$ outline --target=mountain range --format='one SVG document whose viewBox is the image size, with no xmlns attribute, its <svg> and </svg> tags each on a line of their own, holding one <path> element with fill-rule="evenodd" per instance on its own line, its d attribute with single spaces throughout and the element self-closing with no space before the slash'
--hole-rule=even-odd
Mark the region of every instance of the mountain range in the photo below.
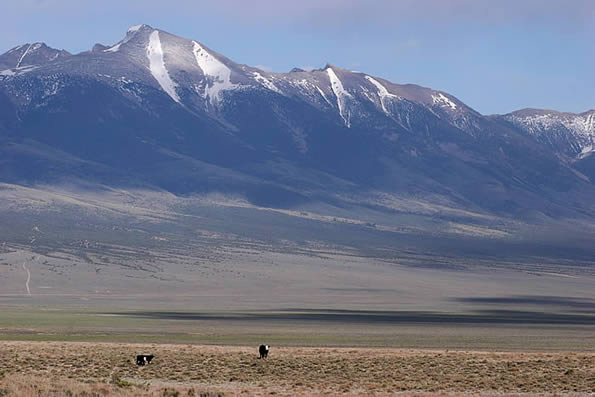
<svg viewBox="0 0 595 397">
<path fill-rule="evenodd" d="M 296 208 L 313 203 L 340 208 L 370 208 L 391 213 L 395 199 L 437 205 L 450 209 L 527 220 L 550 218 L 593 219 L 595 212 L 595 109 L 579 114 L 525 108 L 505 115 L 482 115 L 449 93 L 412 84 L 396 84 L 380 77 L 331 65 L 308 71 L 296 68 L 286 73 L 273 73 L 235 62 L 195 40 L 181 38 L 144 24 L 129 28 L 123 40 L 111 46 L 96 44 L 90 51 L 74 54 L 38 43 L 19 45 L 0 56 L 0 181 L 10 185 L 33 186 L 72 183 L 91 187 L 162 191 L 184 196 L 215 193 L 244 199 L 252 205 L 274 208 Z"/>
</svg>

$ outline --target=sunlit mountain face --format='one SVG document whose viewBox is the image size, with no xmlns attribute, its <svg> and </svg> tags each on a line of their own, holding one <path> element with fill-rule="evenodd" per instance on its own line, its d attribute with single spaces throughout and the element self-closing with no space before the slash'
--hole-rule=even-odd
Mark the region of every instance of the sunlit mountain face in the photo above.
<svg viewBox="0 0 595 397">
<path fill-rule="evenodd" d="M 403 197 L 430 201 L 453 208 L 514 217 L 592 217 L 595 209 L 595 163 L 593 159 L 594 113 L 572 114 L 538 110 L 524 110 L 501 116 L 484 116 L 446 92 L 409 84 L 396 84 L 383 78 L 330 65 L 309 72 L 297 68 L 287 73 L 274 73 L 236 63 L 196 40 L 182 38 L 147 25 L 132 26 L 121 41 L 113 45 L 95 45 L 92 50 L 75 55 L 38 43 L 19 45 L 0 56 L 0 181 L 13 184 L 51 184 L 73 183 L 164 191 L 179 195 L 217 193 L 242 197 L 252 204 L 286 209 L 306 203 L 380 205 L 378 197 Z"/>
</svg>

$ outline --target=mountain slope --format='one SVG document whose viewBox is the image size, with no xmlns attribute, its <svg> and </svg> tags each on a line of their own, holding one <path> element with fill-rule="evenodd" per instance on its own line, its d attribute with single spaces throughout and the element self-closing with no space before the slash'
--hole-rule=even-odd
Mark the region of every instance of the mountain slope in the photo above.
<svg viewBox="0 0 595 397">
<path fill-rule="evenodd" d="M 595 109 L 580 114 L 564 113 L 550 110 L 532 109 L 524 109 L 502 116 L 502 117 L 543 145 L 549 148 L 563 160 L 595 182 L 595 159 L 592 155 L 595 151 Z"/>
<path fill-rule="evenodd" d="M 506 119 L 544 143 L 557 152 L 572 157 L 580 158 L 595 150 L 595 110 L 591 110 L 580 114 L 566 113 L 548 110 L 530 109 L 524 109 L 502 116 Z"/>
<path fill-rule="evenodd" d="M 485 117 L 447 93 L 409 84 L 399 85 L 377 77 L 328 65 L 319 70 L 272 73 L 234 62 L 197 41 L 184 39 L 146 25 L 132 26 L 121 41 L 111 46 L 95 45 L 91 51 L 74 55 L 54 53 L 29 67 L 14 62 L 18 54 L 26 61 L 30 57 L 19 47 L 0 57 L 7 69 L 0 71 L 0 134 L 1 180 L 10 183 L 57 183 L 74 178 L 116 186 L 162 189 L 178 194 L 214 192 L 242 195 L 253 203 L 274 207 L 294 206 L 313 201 L 341 205 L 357 197 L 358 206 L 371 205 L 371 195 L 381 192 L 396 196 L 421 197 L 461 208 L 512 216 L 592 216 L 594 186 L 557 157 L 547 145 L 537 142 L 511 122 Z"/>
<path fill-rule="evenodd" d="M 70 56 L 71 54 L 64 50 L 58 50 L 48 47 L 45 43 L 41 43 L 28 43 L 12 48 L 4 54 L 0 55 L 0 70 L 4 70 L 8 75 L 7 69 L 15 69 L 17 70 L 29 68 L 46 64 L 64 57 Z"/>
</svg>

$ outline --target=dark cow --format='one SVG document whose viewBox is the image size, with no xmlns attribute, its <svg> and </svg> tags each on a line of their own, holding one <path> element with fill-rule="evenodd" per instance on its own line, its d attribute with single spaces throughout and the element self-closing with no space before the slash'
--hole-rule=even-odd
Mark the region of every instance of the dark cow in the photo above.
<svg viewBox="0 0 595 397">
<path fill-rule="evenodd" d="M 261 359 L 266 358 L 267 358 L 269 351 L 269 346 L 267 345 L 260 345 L 259 347 L 259 351 L 260 357 Z"/>
<path fill-rule="evenodd" d="M 147 364 L 150 364 L 151 360 L 156 356 L 152 355 L 137 355 L 136 358 L 136 364 L 140 366 L 143 366 Z"/>
</svg>

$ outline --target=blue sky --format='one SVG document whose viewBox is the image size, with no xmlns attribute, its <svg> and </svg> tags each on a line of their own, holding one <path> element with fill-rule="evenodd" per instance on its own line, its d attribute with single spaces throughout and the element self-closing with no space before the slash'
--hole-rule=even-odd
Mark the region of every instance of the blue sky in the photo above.
<svg viewBox="0 0 595 397">
<path fill-rule="evenodd" d="M 22 0 L 18 2 L 1 0 L 0 53 L 24 42 L 43 41 L 53 47 L 65 49 L 74 53 L 90 49 L 94 43 L 112 44 L 120 40 L 129 26 L 145 23 L 177 35 L 198 40 L 235 61 L 275 71 L 287 71 L 294 67 L 321 67 L 328 63 L 382 77 L 397 83 L 414 83 L 446 91 L 484 114 L 503 113 L 526 107 L 546 108 L 579 113 L 595 107 L 595 0 L 500 0 L 496 1 L 466 0 L 289 0 L 216 1 L 178 0 Z"/>
</svg>

